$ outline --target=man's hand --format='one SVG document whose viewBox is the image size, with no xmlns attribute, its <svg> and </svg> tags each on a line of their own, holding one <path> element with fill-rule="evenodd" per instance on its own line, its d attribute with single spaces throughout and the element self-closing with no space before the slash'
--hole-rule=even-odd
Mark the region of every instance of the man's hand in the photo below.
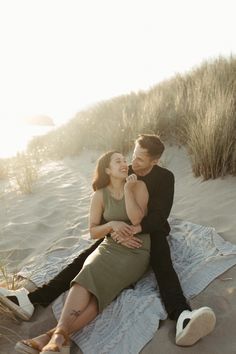
<svg viewBox="0 0 236 354">
<path fill-rule="evenodd" d="M 132 235 L 133 233 L 133 226 L 121 221 L 111 221 L 110 224 L 112 228 L 113 232 L 114 232 L 121 237 L 126 237 L 126 238 Z"/>
</svg>

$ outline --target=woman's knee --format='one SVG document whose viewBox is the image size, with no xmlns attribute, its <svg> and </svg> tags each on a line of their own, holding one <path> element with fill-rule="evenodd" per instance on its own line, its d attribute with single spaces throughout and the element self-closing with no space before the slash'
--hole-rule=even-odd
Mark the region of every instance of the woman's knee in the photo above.
<svg viewBox="0 0 236 354">
<path fill-rule="evenodd" d="M 90 296 L 92 295 L 87 289 L 78 283 L 73 283 L 71 287 L 71 289 L 73 292 L 77 292 L 81 294 L 86 294 Z"/>
<path fill-rule="evenodd" d="M 92 294 L 90 302 L 91 302 L 91 304 L 96 312 L 98 313 L 99 310 L 98 301 L 95 295 Z"/>
</svg>

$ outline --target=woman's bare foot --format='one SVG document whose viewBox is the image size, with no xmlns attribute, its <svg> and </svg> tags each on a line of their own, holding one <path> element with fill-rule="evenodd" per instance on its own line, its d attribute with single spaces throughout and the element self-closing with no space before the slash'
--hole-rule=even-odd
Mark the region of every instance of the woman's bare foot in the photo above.
<svg viewBox="0 0 236 354">
<path fill-rule="evenodd" d="M 50 339 L 50 336 L 46 334 L 42 334 L 42 335 L 29 339 L 26 339 L 22 341 L 18 342 L 18 344 L 23 343 L 28 346 L 30 347 L 34 347 L 36 344 L 36 348 L 39 350 L 43 350 L 41 349 L 46 346 Z"/>
<path fill-rule="evenodd" d="M 56 346 L 59 350 L 60 350 L 65 342 L 65 339 L 63 335 L 58 333 L 59 334 L 53 334 L 52 338 L 46 343 L 42 349 L 42 352 L 48 350 L 50 350 Z"/>
</svg>

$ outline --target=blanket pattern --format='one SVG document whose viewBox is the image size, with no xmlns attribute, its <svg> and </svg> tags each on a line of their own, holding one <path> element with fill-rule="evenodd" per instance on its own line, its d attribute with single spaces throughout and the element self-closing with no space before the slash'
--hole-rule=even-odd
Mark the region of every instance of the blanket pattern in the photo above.
<svg viewBox="0 0 236 354">
<path fill-rule="evenodd" d="M 78 344 L 84 354 L 137 354 L 151 340 L 159 326 L 159 321 L 167 318 L 167 314 L 161 300 L 157 284 L 153 272 L 150 271 L 131 288 L 126 289 L 93 321 L 81 330 L 73 335 L 72 339 Z M 195 224 L 191 222 L 170 218 L 171 232 L 168 238 L 174 267 L 179 277 L 182 288 L 186 298 L 190 299 L 198 294 L 218 276 L 236 264 L 236 245 L 226 241 L 218 234 L 214 228 Z M 87 239 L 80 243 L 68 249 L 56 250 L 49 252 L 46 262 L 42 265 L 39 255 L 38 266 L 32 271 L 32 265 L 23 268 L 19 274 L 24 277 L 29 278 L 39 287 L 57 274 L 78 255 L 89 242 Z M 53 304 L 53 312 L 58 320 L 67 294 L 63 293 Z"/>
</svg>

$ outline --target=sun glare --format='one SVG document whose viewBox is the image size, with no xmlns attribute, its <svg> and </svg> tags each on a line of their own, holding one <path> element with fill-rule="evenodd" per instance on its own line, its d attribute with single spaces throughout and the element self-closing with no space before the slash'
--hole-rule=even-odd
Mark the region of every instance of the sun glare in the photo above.
<svg viewBox="0 0 236 354">
<path fill-rule="evenodd" d="M 2 123 L 1 121 L 0 128 L 0 158 L 11 157 L 9 156 L 15 155 L 17 151 L 21 151 L 25 148 L 26 134 L 23 128 L 23 124 L 21 124 L 14 122 L 10 122 Z"/>
<path fill-rule="evenodd" d="M 25 150 L 27 146 L 27 144 L 33 136 L 40 135 L 48 131 L 53 128 L 50 126 L 46 126 L 28 125 L 22 122 L 12 120 L 5 123 L 0 122 L 0 158 L 5 158 L 10 157 L 16 155 L 17 152 L 21 152 Z"/>
</svg>

